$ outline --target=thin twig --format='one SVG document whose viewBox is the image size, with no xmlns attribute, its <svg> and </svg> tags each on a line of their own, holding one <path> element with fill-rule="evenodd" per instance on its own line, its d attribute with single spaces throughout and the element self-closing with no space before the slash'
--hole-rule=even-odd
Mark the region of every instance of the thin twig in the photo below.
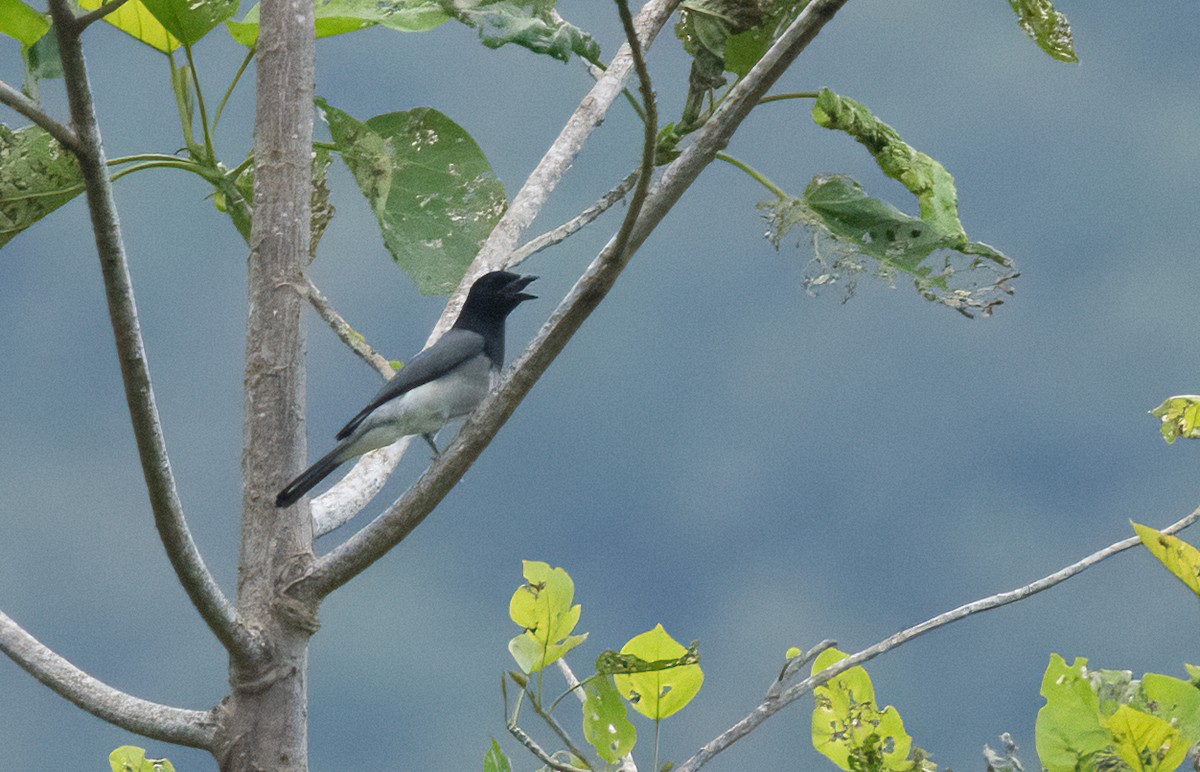
<svg viewBox="0 0 1200 772">
<path fill-rule="evenodd" d="M 625 196 L 636 184 L 640 170 L 634 170 L 619 183 L 603 195 L 599 200 L 575 217 L 551 230 L 532 239 L 514 250 L 506 263 L 511 267 L 519 264 L 531 256 L 545 249 L 558 244 L 595 220 Z"/>
<path fill-rule="evenodd" d="M 0 102 L 24 116 L 46 131 L 67 149 L 77 154 L 79 150 L 79 141 L 77 136 L 70 128 L 56 120 L 41 110 L 39 105 L 19 91 L 0 80 Z"/>
<path fill-rule="evenodd" d="M 590 133 L 600 125 L 633 68 L 629 47 L 626 43 L 618 51 L 602 77 L 582 100 L 552 145 L 523 185 L 465 273 L 463 281 L 449 300 L 426 346 L 432 345 L 452 324 L 473 280 L 487 271 L 510 267 L 508 259 L 520 236 L 536 218 L 548 197 L 581 150 Z M 347 521 L 364 508 L 385 484 L 389 475 L 403 455 L 407 439 L 396 444 L 363 456 L 341 480 L 313 501 L 314 512 L 322 512 L 322 524 L 328 531 Z M 646 49 L 669 19 L 681 0 L 651 0 L 642 9 L 635 22 L 642 47 Z"/>
<path fill-rule="evenodd" d="M 91 24 L 105 17 L 118 9 L 125 4 L 128 0 L 113 0 L 92 11 L 74 18 L 73 25 L 77 31 L 81 31 Z"/>
<path fill-rule="evenodd" d="M 654 164 L 657 115 L 653 92 L 636 34 L 630 34 L 633 64 L 639 78 L 646 116 L 640 175 L 620 230 L 597 256 L 509 372 L 499 389 L 488 397 L 467 421 L 457 436 L 426 471 L 392 506 L 338 547 L 315 561 L 309 574 L 292 585 L 288 592 L 309 601 L 323 598 L 372 564 L 397 544 L 428 515 L 480 455 L 532 387 L 595 308 L 603 300 L 634 252 L 629 245 L 647 197 Z M 624 5 L 619 3 L 627 31 L 633 31 L 633 24 Z"/>
<path fill-rule="evenodd" d="M 169 559 L 183 587 L 209 628 L 235 659 L 248 660 L 258 657 L 259 649 L 256 639 L 240 624 L 235 611 L 206 566 L 189 531 L 170 466 L 150 378 L 129 269 L 112 192 L 79 35 L 67 0 L 51 0 L 49 6 L 59 38 L 59 46 L 71 115 L 79 137 L 78 156 L 96 243 L 128 408 L 155 523 Z"/>
<path fill-rule="evenodd" d="M 570 735 L 552 715 L 540 703 L 536 696 L 526 685 L 523 690 L 529 701 L 531 707 L 539 717 L 541 717 L 564 744 L 569 751 L 579 758 L 587 760 L 586 756 L 573 740 Z"/>
<path fill-rule="evenodd" d="M 87 674 L 37 640 L 6 615 L 0 612 L 0 650 L 36 679 L 56 693 L 79 707 L 103 720 L 132 732 L 158 740 L 199 748 L 211 748 L 216 724 L 212 711 L 188 710 L 149 702 L 116 689 Z"/>
<path fill-rule="evenodd" d="M 968 603 L 898 632 L 781 691 L 770 690 L 764 700 L 752 711 L 716 738 L 705 745 L 691 758 L 676 768 L 676 772 L 688 772 L 697 769 L 787 705 L 849 669 L 862 664 L 919 636 L 974 614 L 990 610 L 1022 600 L 1059 584 L 1110 557 L 1140 544 L 1140 539 L 1135 536 L 1117 542 L 1043 578 L 1013 590 L 1000 593 Z M 1200 520 L 1200 506 L 1192 513 L 1163 529 L 1163 533 L 1174 533 Z"/>
<path fill-rule="evenodd" d="M 526 733 L 513 723 L 509 723 L 507 727 L 509 732 L 542 762 L 550 768 L 562 772 L 590 772 L 590 770 L 576 767 L 555 760 L 548 754 Z"/>
<path fill-rule="evenodd" d="M 352 328 L 330 303 L 310 278 L 306 276 L 306 295 L 310 304 L 318 314 L 330 327 L 341 341 L 385 379 L 390 379 L 395 373 L 388 360 L 377 352 L 367 343 L 362 335 Z"/>
</svg>

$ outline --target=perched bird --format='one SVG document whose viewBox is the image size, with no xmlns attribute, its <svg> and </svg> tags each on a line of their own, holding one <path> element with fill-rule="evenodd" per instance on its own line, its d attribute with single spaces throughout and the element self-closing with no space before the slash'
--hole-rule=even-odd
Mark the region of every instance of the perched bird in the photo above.
<svg viewBox="0 0 1200 772">
<path fill-rule="evenodd" d="M 505 318 L 521 303 L 536 297 L 523 291 L 537 276 L 522 276 L 501 270 L 485 274 L 475 281 L 452 328 L 429 348 L 414 356 L 337 435 L 338 445 L 281 490 L 276 499 L 276 507 L 289 507 L 347 460 L 388 445 L 407 435 L 421 435 L 438 454 L 433 435 L 451 420 L 469 414 L 487 395 L 500 373 L 504 357 Z"/>
</svg>

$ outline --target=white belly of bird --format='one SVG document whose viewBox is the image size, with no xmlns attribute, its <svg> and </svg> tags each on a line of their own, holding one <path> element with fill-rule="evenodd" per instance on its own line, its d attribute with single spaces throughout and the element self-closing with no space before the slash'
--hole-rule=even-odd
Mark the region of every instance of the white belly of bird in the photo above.
<svg viewBox="0 0 1200 772">
<path fill-rule="evenodd" d="M 493 379 L 489 359 L 479 356 L 459 367 L 452 373 L 415 388 L 377 408 L 363 423 L 357 433 L 361 439 L 353 444 L 358 453 L 388 445 L 405 436 L 435 433 L 451 420 L 468 414 L 481 402 L 488 392 Z"/>
</svg>

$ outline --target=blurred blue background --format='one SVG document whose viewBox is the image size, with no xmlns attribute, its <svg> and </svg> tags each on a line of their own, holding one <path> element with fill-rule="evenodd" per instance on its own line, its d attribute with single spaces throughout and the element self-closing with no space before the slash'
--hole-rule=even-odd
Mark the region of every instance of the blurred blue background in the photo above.
<svg viewBox="0 0 1200 772">
<path fill-rule="evenodd" d="M 700 640 L 706 682 L 695 702 L 663 726 L 662 757 L 681 760 L 755 706 L 779 669 L 786 649 L 832 638 L 852 651 L 959 604 L 1032 581 L 1130 533 L 1129 518 L 1162 527 L 1197 505 L 1196 446 L 1165 446 L 1146 411 L 1171 394 L 1195 392 L 1195 227 L 1200 189 L 1198 4 L 1185 0 L 1148 4 L 1059 2 L 1074 28 L 1080 65 L 1055 63 L 1024 36 L 1006 2 L 852 0 L 774 90 L 832 89 L 862 102 L 955 175 L 966 232 L 1016 258 L 1023 273 L 1014 296 L 989 319 L 971 320 L 920 299 L 902 279 L 894 289 L 864 278 L 848 304 L 837 287 L 810 299 L 801 287 L 810 247 L 771 248 L 755 205 L 767 193 L 734 168 L 715 163 L 638 254 L 619 283 L 458 487 L 408 541 L 325 604 L 310 653 L 312 769 L 476 770 L 493 735 L 525 770 L 539 765 L 504 733 L 498 678 L 509 667 L 507 603 L 527 558 L 565 567 L 574 577 L 588 641 L 570 660 L 585 672 L 596 655 L 661 622 L 678 641 Z M 153 529 L 125 409 L 86 212 L 77 200 L 10 242 L 0 256 L 0 524 L 0 608 L 71 661 L 115 686 L 154 701 L 207 709 L 226 693 L 225 659 L 177 585 Z M 1010 731 L 1031 770 L 1039 683 L 1051 651 L 1098 666 L 1181 675 L 1195 657 L 1195 600 L 1145 554 L 1131 551 L 1029 601 L 949 626 L 870 664 L 879 700 L 898 707 L 909 731 L 943 768 L 982 769 L 981 746 Z M 194 177 L 154 170 L 122 179 L 116 189 L 167 441 L 190 523 L 215 574 L 233 592 L 237 553 L 245 246 Z M 512 195 L 591 83 L 585 71 L 513 47 L 487 51 L 466 27 L 453 24 L 416 36 L 375 29 L 318 42 L 317 93 L 357 117 L 432 105 L 474 135 Z M 373 217 L 343 165 L 333 166 L 334 219 L 311 271 L 316 283 L 374 346 L 396 359 L 421 346 L 443 303 L 420 295 L 384 251 Z M 10 662 L 0 662 L 0 768 L 103 770 L 112 747 L 135 743 L 187 770 L 216 769 L 206 754 L 144 740 L 104 724 L 52 695 Z M 101 24 L 86 39 L 108 155 L 174 151 L 182 144 L 163 57 Z M 813 126 L 806 101 L 757 109 L 728 149 L 797 194 L 816 172 L 846 172 L 911 213 L 915 204 L 850 138 Z M 380 383 L 308 313 L 309 455 L 315 457 Z M 640 129 L 627 105 L 616 105 L 529 235 L 572 217 L 634 166 Z M 714 770 L 832 770 L 810 746 L 808 700 L 775 717 L 708 767 Z M 616 225 L 618 213 L 521 267 L 540 276 L 541 301 L 525 305 L 509 320 L 510 357 L 528 340 Z M 689 62 L 668 32 L 649 55 L 665 121 L 679 115 Z M 227 85 L 244 52 L 218 29 L 196 49 L 210 105 Z M 253 78 L 235 93 L 216 137 L 220 155 L 233 166 L 249 149 Z M 611 3 L 560 0 L 563 15 L 597 35 L 608 58 L 622 39 Z M 327 550 L 414 480 L 428 460 L 418 447 L 363 517 L 317 544 Z M 20 83 L 17 44 L 4 40 L 0 78 Z M 46 109 L 65 116 L 60 83 L 44 84 Z M 647 770 L 653 727 L 643 721 L 639 760 Z M 524 726 L 548 742 L 548 732 L 529 717 Z"/>
</svg>

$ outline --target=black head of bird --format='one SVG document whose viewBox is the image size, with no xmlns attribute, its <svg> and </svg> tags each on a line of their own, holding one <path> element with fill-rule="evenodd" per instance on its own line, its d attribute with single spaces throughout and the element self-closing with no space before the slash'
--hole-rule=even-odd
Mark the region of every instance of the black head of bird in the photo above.
<svg viewBox="0 0 1200 772">
<path fill-rule="evenodd" d="M 523 276 L 507 271 L 493 271 L 478 278 L 472 285 L 455 326 L 470 329 L 476 329 L 477 324 L 502 322 L 520 303 L 538 297 L 523 291 L 537 276 Z"/>
</svg>

